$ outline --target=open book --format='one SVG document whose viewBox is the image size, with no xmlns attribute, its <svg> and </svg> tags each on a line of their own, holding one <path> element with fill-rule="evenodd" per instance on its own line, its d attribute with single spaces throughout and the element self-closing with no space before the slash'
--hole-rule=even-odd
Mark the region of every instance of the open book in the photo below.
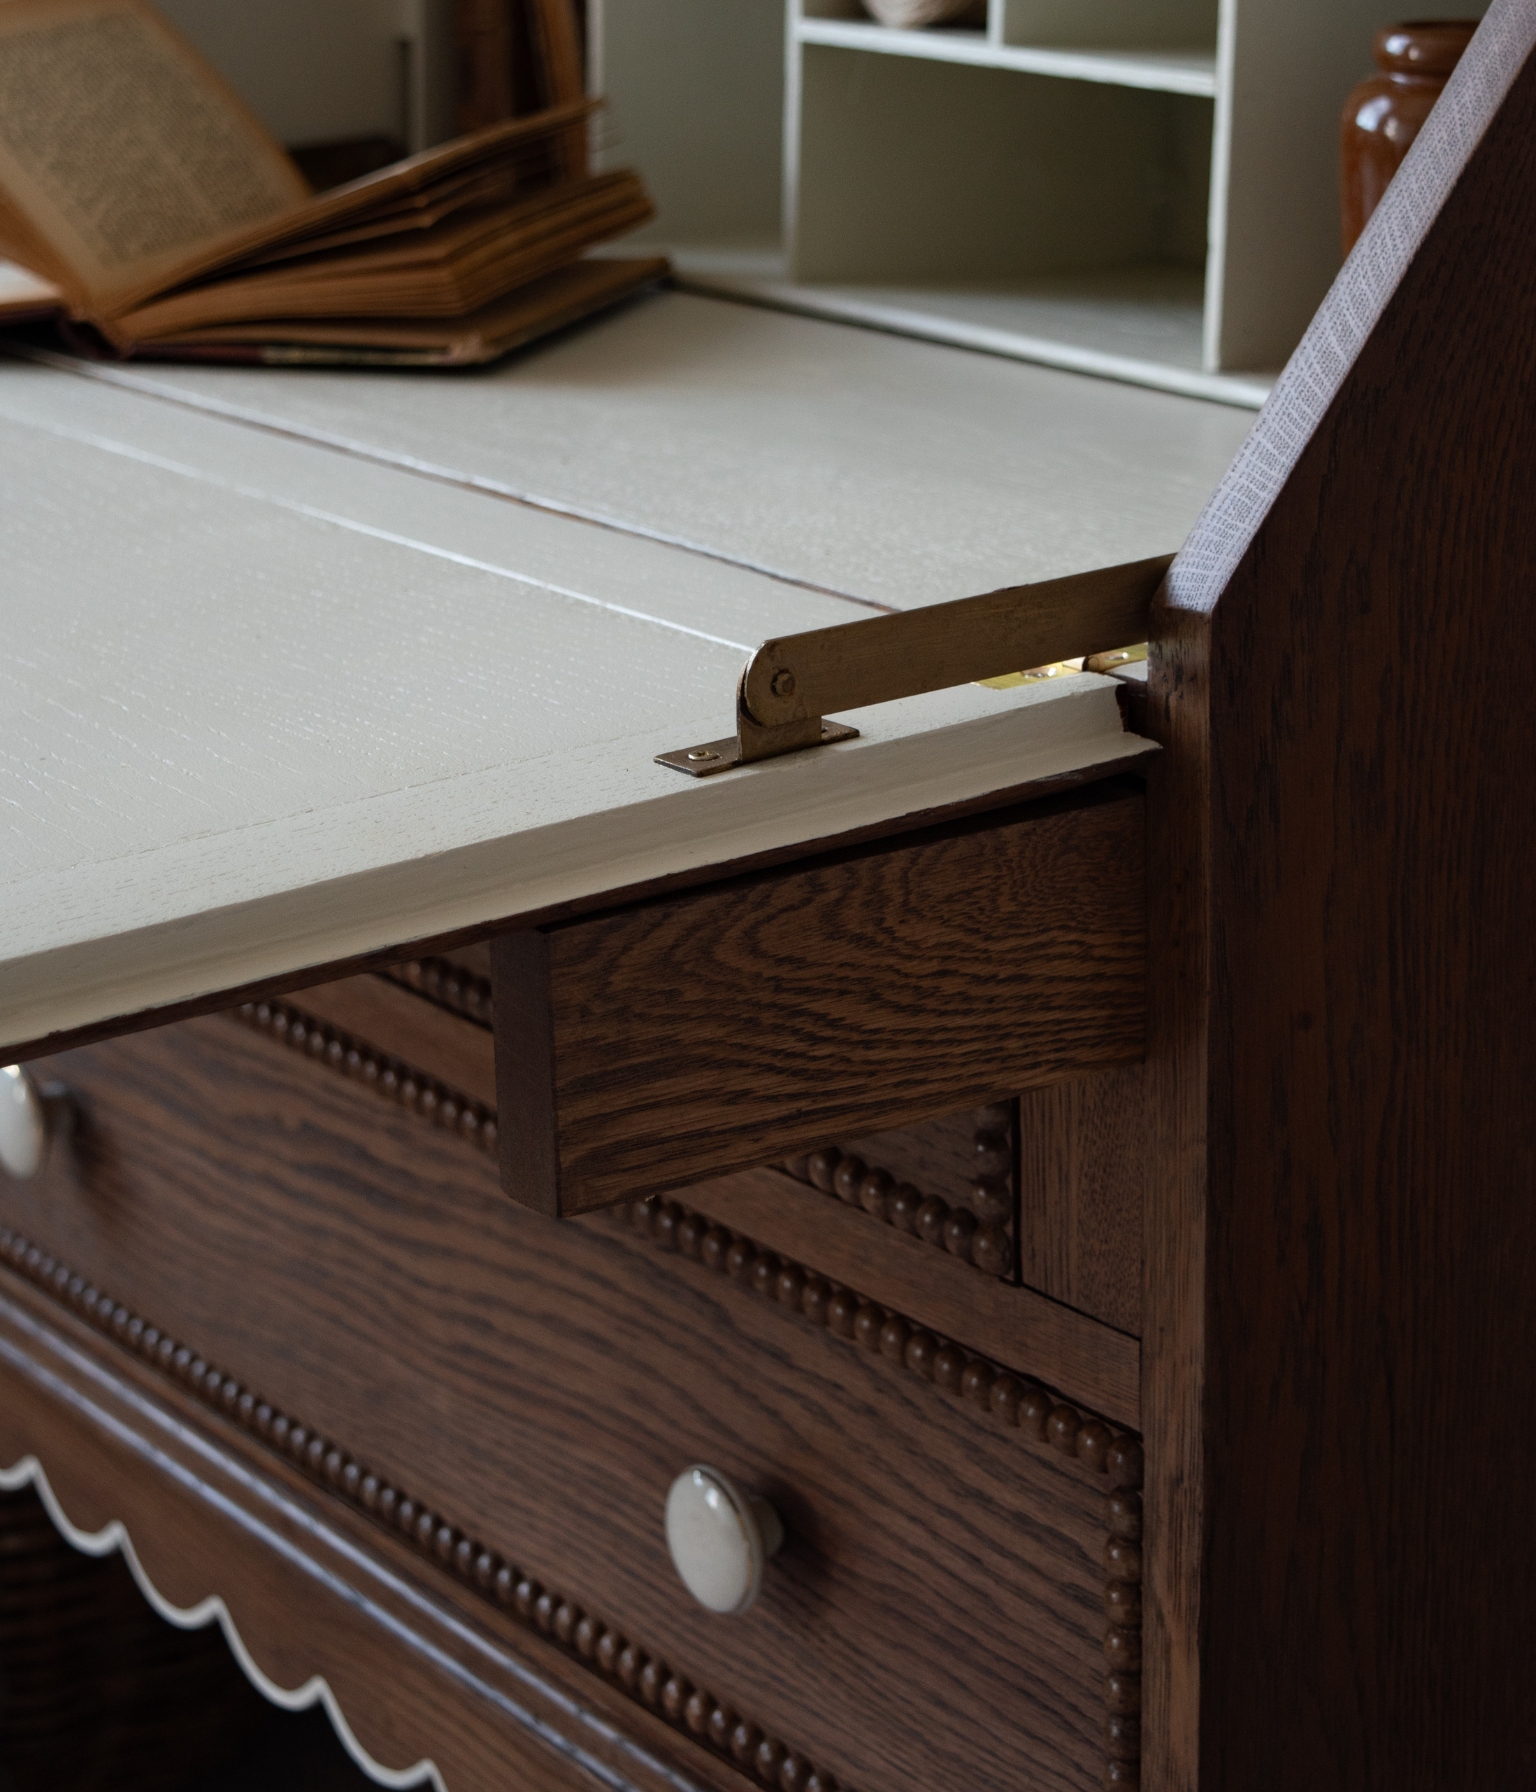
<svg viewBox="0 0 1536 1792">
<path fill-rule="evenodd" d="M 53 306 L 121 352 L 242 358 L 464 361 L 489 358 L 629 293 L 666 271 L 662 260 L 580 259 L 589 247 L 646 221 L 652 206 L 633 172 L 590 173 L 585 156 L 585 100 L 488 127 L 326 193 L 313 195 L 295 165 L 215 73 L 144 0 L 5 0 L 0 6 L 0 257 L 0 318 L 33 316 Z"/>
</svg>

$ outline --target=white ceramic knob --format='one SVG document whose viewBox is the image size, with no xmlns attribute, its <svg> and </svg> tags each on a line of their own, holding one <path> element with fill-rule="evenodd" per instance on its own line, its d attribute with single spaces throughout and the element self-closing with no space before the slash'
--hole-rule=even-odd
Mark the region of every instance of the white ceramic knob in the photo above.
<svg viewBox="0 0 1536 1792">
<path fill-rule="evenodd" d="M 74 1102 L 63 1085 L 50 1084 L 40 1088 L 24 1065 L 0 1066 L 0 1168 L 16 1180 L 30 1180 L 45 1166 L 51 1140 L 69 1133 L 74 1121 Z"/>
<path fill-rule="evenodd" d="M 680 1578 L 696 1600 L 712 1612 L 735 1615 L 747 1611 L 758 1597 L 765 1565 L 783 1542 L 783 1527 L 773 1507 L 764 1499 L 745 1495 L 725 1474 L 704 1465 L 694 1465 L 679 1475 L 670 1488 L 666 1502 L 665 1525 L 669 1551 Z"/>
</svg>

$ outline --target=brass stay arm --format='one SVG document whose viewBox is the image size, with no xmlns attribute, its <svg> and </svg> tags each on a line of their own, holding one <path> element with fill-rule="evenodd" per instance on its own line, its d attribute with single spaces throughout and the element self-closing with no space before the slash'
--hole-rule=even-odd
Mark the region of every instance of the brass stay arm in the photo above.
<svg viewBox="0 0 1536 1792">
<path fill-rule="evenodd" d="M 850 725 L 823 720 L 828 710 L 857 708 L 979 681 L 1069 657 L 1106 652 L 1146 639 L 1149 606 L 1173 557 L 1163 556 L 764 641 L 751 656 L 738 684 L 736 737 L 657 755 L 657 762 L 697 776 L 858 735 Z"/>
</svg>

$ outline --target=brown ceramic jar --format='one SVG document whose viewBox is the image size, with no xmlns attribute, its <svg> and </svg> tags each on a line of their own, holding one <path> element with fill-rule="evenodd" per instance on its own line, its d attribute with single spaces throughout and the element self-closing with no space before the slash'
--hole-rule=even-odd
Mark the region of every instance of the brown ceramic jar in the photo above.
<svg viewBox="0 0 1536 1792">
<path fill-rule="evenodd" d="M 1380 72 L 1356 85 L 1346 103 L 1341 128 L 1341 191 L 1343 251 L 1348 254 L 1423 124 L 1477 26 L 1476 20 L 1410 22 L 1377 33 L 1373 52 Z"/>
</svg>

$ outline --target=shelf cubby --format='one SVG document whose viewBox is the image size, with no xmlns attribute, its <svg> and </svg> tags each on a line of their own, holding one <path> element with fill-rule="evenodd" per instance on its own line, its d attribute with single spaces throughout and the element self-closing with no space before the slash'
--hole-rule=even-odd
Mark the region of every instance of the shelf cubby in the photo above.
<svg viewBox="0 0 1536 1792">
<path fill-rule="evenodd" d="M 1282 10 L 1263 0 L 990 0 L 986 24 L 902 31 L 881 26 L 851 0 L 589 0 L 594 85 L 611 98 L 611 154 L 640 165 L 658 198 L 659 216 L 645 237 L 671 251 L 684 282 L 703 290 L 1243 405 L 1258 405 L 1338 269 L 1337 124 L 1346 92 L 1369 67 L 1372 33 L 1397 15 L 1391 0 L 1297 0 Z"/>
</svg>

